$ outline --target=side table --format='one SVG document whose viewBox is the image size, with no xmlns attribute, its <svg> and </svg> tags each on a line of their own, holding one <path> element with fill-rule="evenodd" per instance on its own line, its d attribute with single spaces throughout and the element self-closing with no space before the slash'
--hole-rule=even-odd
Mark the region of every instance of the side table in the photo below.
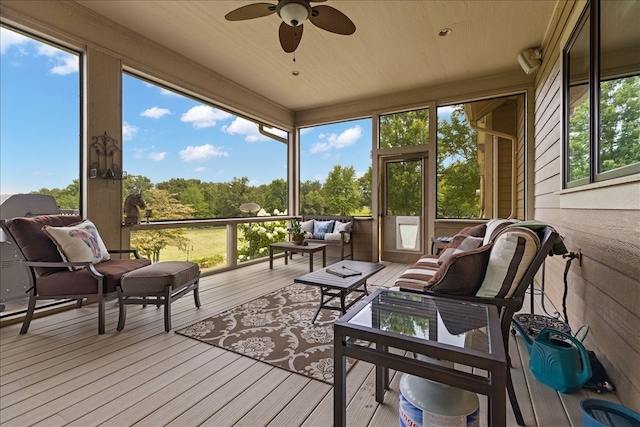
<svg viewBox="0 0 640 427">
<path fill-rule="evenodd" d="M 462 389 L 486 395 L 488 399 L 488 425 L 495 427 L 504 427 L 506 423 L 506 382 L 508 369 L 498 314 L 492 306 L 465 302 L 453 299 L 379 289 L 366 298 L 359 306 L 336 321 L 334 328 L 334 427 L 346 427 L 346 358 L 350 357 L 376 364 L 376 401 L 382 404 L 388 384 L 388 368 L 425 378 Z M 481 370 L 487 374 L 479 374 L 442 366 L 405 356 L 403 352 L 389 352 L 390 347 Z"/>
<path fill-rule="evenodd" d="M 280 250 L 285 252 L 285 265 L 288 265 L 288 258 L 291 253 L 305 253 L 309 254 L 309 264 L 310 272 L 313 272 L 313 255 L 315 252 L 322 251 L 323 268 L 326 266 L 326 244 L 315 244 L 309 243 L 306 245 L 300 245 L 289 242 L 279 242 L 277 243 L 273 243 L 269 245 L 269 268 L 273 270 L 273 258 L 274 250 Z"/>
</svg>

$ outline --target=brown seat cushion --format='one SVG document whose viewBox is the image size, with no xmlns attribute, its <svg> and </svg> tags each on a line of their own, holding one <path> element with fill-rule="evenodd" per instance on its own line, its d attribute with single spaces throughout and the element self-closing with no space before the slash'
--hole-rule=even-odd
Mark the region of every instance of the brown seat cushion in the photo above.
<svg viewBox="0 0 640 427">
<path fill-rule="evenodd" d="M 199 277 L 199 269 L 198 265 L 192 262 L 180 261 L 167 261 L 158 263 L 126 273 L 121 281 L 122 290 L 127 294 L 147 295 L 164 291 L 166 286 L 169 284 L 174 291 L 192 282 Z"/>
<path fill-rule="evenodd" d="M 40 296 L 55 295 L 79 295 L 96 293 L 97 291 L 95 278 L 91 276 L 87 270 L 71 271 L 65 269 L 43 276 L 36 278 L 37 289 Z M 103 286 L 103 293 L 111 293 L 116 291 L 116 286 L 120 283 L 122 275 L 128 272 L 150 265 L 149 259 L 113 259 L 93 266 L 97 271 L 105 276 Z"/>
<path fill-rule="evenodd" d="M 79 222 L 83 219 L 77 215 L 44 215 L 31 218 L 21 217 L 6 220 L 6 225 L 24 254 L 26 259 L 30 261 L 41 262 L 63 262 L 62 258 L 56 246 L 53 242 L 41 229 L 46 225 L 57 227 L 68 226 Z M 53 274 L 59 271 L 68 271 L 68 267 L 60 268 L 35 268 L 36 272 L 41 276 Z"/>
</svg>

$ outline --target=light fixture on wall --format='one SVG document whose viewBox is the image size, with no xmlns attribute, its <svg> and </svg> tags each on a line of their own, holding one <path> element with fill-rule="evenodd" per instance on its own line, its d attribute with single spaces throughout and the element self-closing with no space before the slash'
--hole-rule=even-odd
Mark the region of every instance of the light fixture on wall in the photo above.
<svg viewBox="0 0 640 427">
<path fill-rule="evenodd" d="M 533 73 L 538 69 L 541 64 L 542 52 L 542 48 L 532 48 L 523 50 L 519 55 L 518 60 L 519 64 L 527 75 Z"/>
<path fill-rule="evenodd" d="M 102 179 L 121 180 L 127 177 L 127 171 L 122 171 L 119 164 L 115 162 L 114 155 L 122 150 L 118 146 L 118 141 L 108 136 L 106 131 L 103 135 L 91 137 L 92 141 L 91 146 L 92 150 L 90 154 L 92 157 L 91 167 L 89 171 L 89 177 L 93 179 Z"/>
</svg>

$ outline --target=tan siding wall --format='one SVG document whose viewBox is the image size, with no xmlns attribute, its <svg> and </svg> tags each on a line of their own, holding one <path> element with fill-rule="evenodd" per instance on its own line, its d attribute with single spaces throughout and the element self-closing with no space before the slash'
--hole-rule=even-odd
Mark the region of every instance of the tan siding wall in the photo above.
<svg viewBox="0 0 640 427">
<path fill-rule="evenodd" d="M 556 19 L 544 47 L 544 64 L 536 76 L 535 103 L 535 218 L 552 224 L 564 237 L 569 250 L 583 253 L 582 266 L 575 260 L 571 265 L 568 276 L 567 312 L 573 331 L 583 324 L 588 324 L 591 330 L 585 342 L 586 347 L 596 352 L 618 388 L 617 393 L 622 403 L 636 410 L 640 409 L 640 288 L 640 184 L 633 178 L 603 185 L 592 185 L 576 191 L 562 191 L 562 114 L 561 49 L 583 5 L 569 1 L 560 3 Z M 548 294 L 557 309 L 562 308 L 564 259 L 555 256 L 547 261 L 545 283 Z"/>
</svg>

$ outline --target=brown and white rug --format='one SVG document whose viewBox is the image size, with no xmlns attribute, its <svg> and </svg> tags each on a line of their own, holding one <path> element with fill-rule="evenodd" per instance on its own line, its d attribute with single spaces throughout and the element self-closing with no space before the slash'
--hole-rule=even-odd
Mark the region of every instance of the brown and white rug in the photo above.
<svg viewBox="0 0 640 427">
<path fill-rule="evenodd" d="M 333 384 L 333 323 L 340 315 L 339 311 L 322 309 L 315 323 L 311 324 L 320 300 L 320 291 L 318 287 L 300 284 L 294 284 L 199 322 L 176 332 L 191 338 L 216 346 L 316 379 Z M 377 287 L 368 284 L 369 293 Z M 347 370 L 353 364 L 347 361 Z"/>
</svg>

